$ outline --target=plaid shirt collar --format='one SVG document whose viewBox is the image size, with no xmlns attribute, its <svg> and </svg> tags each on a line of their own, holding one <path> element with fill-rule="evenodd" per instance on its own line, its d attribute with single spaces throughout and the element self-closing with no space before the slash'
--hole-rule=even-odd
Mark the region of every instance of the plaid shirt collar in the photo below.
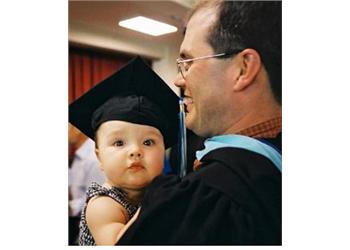
<svg viewBox="0 0 350 250">
<path fill-rule="evenodd" d="M 255 138 L 273 138 L 277 136 L 282 130 L 282 118 L 283 117 L 279 116 L 263 122 L 262 122 L 245 129 L 240 131 L 235 134 L 243 135 Z"/>
</svg>

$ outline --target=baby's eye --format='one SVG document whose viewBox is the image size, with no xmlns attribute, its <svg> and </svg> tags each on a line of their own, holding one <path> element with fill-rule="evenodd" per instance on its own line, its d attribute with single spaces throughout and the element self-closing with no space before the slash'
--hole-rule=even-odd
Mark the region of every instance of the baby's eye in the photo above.
<svg viewBox="0 0 350 250">
<path fill-rule="evenodd" d="M 120 147 L 124 145 L 124 142 L 121 140 L 116 140 L 113 144 L 113 146 Z"/>
<path fill-rule="evenodd" d="M 152 139 L 149 139 L 145 140 L 143 144 L 147 146 L 150 146 L 155 144 L 155 141 Z"/>
</svg>

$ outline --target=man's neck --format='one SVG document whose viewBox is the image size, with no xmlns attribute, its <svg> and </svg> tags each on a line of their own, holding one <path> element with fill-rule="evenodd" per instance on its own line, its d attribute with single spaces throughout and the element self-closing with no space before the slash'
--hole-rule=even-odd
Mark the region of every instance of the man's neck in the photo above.
<svg viewBox="0 0 350 250">
<path fill-rule="evenodd" d="M 234 134 L 246 129 L 257 124 L 264 122 L 277 117 L 281 117 L 282 115 L 282 110 L 280 105 L 276 104 L 269 107 L 262 107 L 258 109 L 260 110 L 255 109 L 247 113 L 232 124 L 229 128 L 225 130 L 222 134 Z"/>
</svg>

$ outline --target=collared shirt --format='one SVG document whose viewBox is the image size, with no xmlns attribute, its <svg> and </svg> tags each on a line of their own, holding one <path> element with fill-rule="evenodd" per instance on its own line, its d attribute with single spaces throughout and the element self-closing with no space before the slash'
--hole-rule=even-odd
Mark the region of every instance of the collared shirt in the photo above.
<svg viewBox="0 0 350 250">
<path fill-rule="evenodd" d="M 243 135 L 255 138 L 275 138 L 282 130 L 282 118 L 283 117 L 280 116 L 273 118 L 263 122 L 259 123 L 248 128 L 242 130 L 235 134 Z"/>
<path fill-rule="evenodd" d="M 70 169 L 69 167 L 69 188 L 71 193 L 72 199 L 69 203 L 72 212 L 72 216 L 76 216 L 80 214 L 84 205 L 86 197 L 86 192 L 88 188 L 92 182 L 96 182 L 100 184 L 104 184 L 105 178 L 99 168 L 100 164 L 96 156 L 95 151 L 95 144 L 91 139 L 87 139 L 76 152 L 72 164 Z"/>
</svg>

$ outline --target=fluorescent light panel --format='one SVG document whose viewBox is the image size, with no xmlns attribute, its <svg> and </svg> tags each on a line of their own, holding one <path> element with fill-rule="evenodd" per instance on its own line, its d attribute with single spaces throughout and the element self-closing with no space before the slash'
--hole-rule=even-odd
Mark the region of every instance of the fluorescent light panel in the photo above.
<svg viewBox="0 0 350 250">
<path fill-rule="evenodd" d="M 164 34 L 176 32 L 177 28 L 174 26 L 167 24 L 148 18 L 142 16 L 138 16 L 133 18 L 124 20 L 119 22 L 119 26 L 130 29 L 140 32 L 148 34 L 154 36 L 159 36 Z"/>
</svg>

